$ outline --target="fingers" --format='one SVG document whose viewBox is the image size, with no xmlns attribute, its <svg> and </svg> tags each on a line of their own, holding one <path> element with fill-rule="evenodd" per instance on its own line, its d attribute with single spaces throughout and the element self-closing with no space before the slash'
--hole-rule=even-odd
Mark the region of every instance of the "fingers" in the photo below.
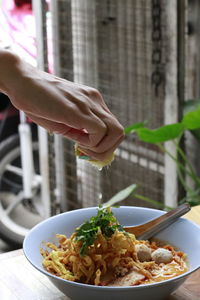
<svg viewBox="0 0 200 300">
<path fill-rule="evenodd" d="M 95 108 L 94 112 L 90 110 L 87 114 L 83 109 L 81 110 L 71 111 L 71 115 L 65 118 L 59 114 L 56 118 L 61 120 L 60 122 L 56 120 L 56 121 L 45 118 L 39 117 L 29 113 L 28 116 L 35 122 L 49 131 L 54 133 L 61 134 L 68 138 L 73 140 L 79 144 L 82 149 L 87 149 L 91 151 L 92 157 L 99 159 L 102 155 L 104 158 L 110 149 L 114 151 L 116 147 L 120 144 L 124 137 L 124 132 L 123 128 L 116 118 L 111 114 L 103 109 L 102 106 L 97 106 L 98 110 Z"/>
<path fill-rule="evenodd" d="M 100 126 L 96 126 L 96 127 L 91 125 L 92 129 L 92 131 L 91 135 L 86 131 L 83 129 L 72 128 L 72 127 L 65 124 L 56 122 L 36 116 L 32 115 L 30 113 L 26 115 L 34 122 L 48 130 L 50 132 L 63 135 L 67 138 L 71 139 L 82 145 L 87 148 L 90 148 L 90 145 L 95 145 L 104 137 L 106 130 L 106 125 L 101 122 Z M 87 119 L 87 123 L 91 124 L 90 123 Z M 88 124 L 88 126 L 88 131 L 90 128 Z"/>
<path fill-rule="evenodd" d="M 60 134 L 79 143 L 88 144 L 89 142 L 89 138 L 88 133 L 86 133 L 82 130 L 76 129 L 69 126 L 65 124 L 61 123 L 59 123 L 49 120 L 38 117 L 35 116 L 31 114 L 27 114 L 28 117 L 34 122 L 43 127 L 48 131 L 52 133 Z"/>
<path fill-rule="evenodd" d="M 121 125 L 114 116 L 110 115 L 107 113 L 102 117 L 98 116 L 93 113 L 90 113 L 84 123 L 83 127 L 86 131 L 88 135 L 82 135 L 76 136 L 76 140 L 82 149 L 86 149 L 90 150 L 90 155 L 97 159 L 107 156 L 108 151 L 114 151 L 124 138 L 124 131 Z M 68 132 L 68 136 L 71 132 Z"/>
<path fill-rule="evenodd" d="M 122 126 L 115 117 L 110 111 L 105 103 L 103 98 L 99 91 L 95 89 L 89 89 L 88 97 L 88 103 L 90 103 L 90 114 L 88 114 L 92 117 L 91 121 L 93 122 L 96 118 L 97 126 L 94 131 L 93 124 L 89 124 L 89 126 L 87 129 L 89 135 L 90 141 L 89 149 L 96 153 L 103 153 L 111 149 L 114 145 L 118 145 L 124 136 L 124 130 Z M 92 133 L 91 128 L 93 131 Z"/>
<path fill-rule="evenodd" d="M 88 140 L 86 140 L 83 142 L 78 141 L 80 143 L 85 146 L 85 147 L 90 148 L 97 146 L 105 136 L 107 133 L 107 125 L 96 115 L 94 113 L 90 111 L 88 114 L 85 114 L 81 116 L 82 120 L 80 120 L 81 126 L 81 127 L 85 129 L 88 135 Z"/>
<path fill-rule="evenodd" d="M 124 137 L 122 136 L 111 148 L 107 149 L 108 150 L 102 153 L 91 151 L 91 150 L 80 145 L 80 150 L 83 150 L 83 153 L 90 157 L 91 157 L 96 160 L 104 160 L 110 157 L 111 154 L 115 151 L 118 146 L 122 141 Z"/>
<path fill-rule="evenodd" d="M 75 141 L 79 144 L 81 149 L 84 150 L 84 153 L 96 160 L 103 160 L 110 156 L 115 150 L 119 144 L 120 144 L 124 137 L 124 135 L 120 133 L 119 135 L 114 134 L 115 129 L 108 129 L 108 131 L 109 135 L 105 134 L 98 146 L 92 147 L 84 146 L 89 144 L 90 142 L 90 138 L 88 133 L 87 133 L 83 130 L 76 129 L 62 123 L 59 123 L 49 120 L 34 116 L 30 114 L 26 115 L 33 121 L 46 129 L 50 132 L 63 135 L 64 136 Z"/>
<path fill-rule="evenodd" d="M 70 128 L 64 124 L 55 122 L 50 120 L 49 120 L 36 116 L 33 115 L 29 113 L 27 114 L 26 114 L 31 120 L 47 130 L 52 133 L 62 134 L 70 130 Z"/>
<path fill-rule="evenodd" d="M 102 119 L 107 129 L 103 137 L 99 143 L 94 146 L 89 147 L 91 151 L 95 152 L 96 153 L 103 153 L 107 151 L 115 145 L 117 145 L 123 140 L 124 136 L 124 130 L 120 123 L 118 122 L 116 118 L 110 117 L 106 117 L 108 118 Z"/>
<path fill-rule="evenodd" d="M 84 146 L 85 147 L 89 148 L 91 143 L 89 134 L 82 129 L 79 129 L 73 128 L 65 124 L 56 122 L 39 117 L 31 114 L 27 114 L 27 115 L 31 120 L 44 128 L 51 133 L 61 134 L 62 135 Z"/>
</svg>

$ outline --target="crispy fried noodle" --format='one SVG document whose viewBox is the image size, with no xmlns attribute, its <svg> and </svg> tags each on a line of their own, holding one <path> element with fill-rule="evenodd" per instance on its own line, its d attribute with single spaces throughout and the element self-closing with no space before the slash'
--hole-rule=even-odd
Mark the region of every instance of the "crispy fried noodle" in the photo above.
<svg viewBox="0 0 200 300">
<path fill-rule="evenodd" d="M 97 216 L 92 218 L 81 226 L 68 238 L 65 235 L 57 234 L 58 244 L 47 242 L 45 247 L 40 250 L 43 257 L 43 266 L 49 272 L 64 279 L 88 284 L 110 286 L 121 286 L 147 284 L 164 280 L 177 276 L 187 271 L 186 254 L 176 249 L 172 246 L 156 240 L 146 241 L 136 240 L 135 236 L 124 231 L 113 215 L 110 208 L 99 208 Z"/>
</svg>

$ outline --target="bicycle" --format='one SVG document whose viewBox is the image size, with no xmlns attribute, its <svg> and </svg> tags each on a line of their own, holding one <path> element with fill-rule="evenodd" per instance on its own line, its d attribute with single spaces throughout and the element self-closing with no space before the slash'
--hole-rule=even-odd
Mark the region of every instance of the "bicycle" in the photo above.
<svg viewBox="0 0 200 300">
<path fill-rule="evenodd" d="M 43 206 L 41 200 L 41 180 L 39 159 L 37 126 L 33 122 L 28 121 L 24 113 L 20 111 L 19 116 L 18 131 L 14 127 L 12 134 L 5 136 L 0 145 L 0 228 L 0 237 L 7 242 L 17 245 L 21 245 L 26 234 L 30 229 L 32 227 L 43 219 Z M 9 111 L 13 106 L 9 103 L 7 107 L 4 111 L 5 118 L 1 120 L 1 128 L 0 133 L 2 133 L 8 119 Z"/>
</svg>

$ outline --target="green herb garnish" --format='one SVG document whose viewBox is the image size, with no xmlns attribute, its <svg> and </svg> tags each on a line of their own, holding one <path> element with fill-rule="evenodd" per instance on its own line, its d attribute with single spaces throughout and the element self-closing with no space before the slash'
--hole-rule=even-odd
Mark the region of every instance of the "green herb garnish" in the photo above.
<svg viewBox="0 0 200 300">
<path fill-rule="evenodd" d="M 112 236 L 112 235 L 116 230 L 123 231 L 122 227 L 118 222 L 116 218 L 109 207 L 105 207 L 99 206 L 98 210 L 97 215 L 92 217 L 78 228 L 76 230 L 76 240 L 78 241 L 82 241 L 82 245 L 80 251 L 80 255 L 82 256 L 86 254 L 88 247 L 94 243 L 97 236 L 98 231 L 101 230 L 102 234 L 106 237 L 108 238 Z"/>
<path fill-rule="evenodd" d="M 86 254 L 88 247 L 94 244 L 96 238 L 99 230 L 101 230 L 102 234 L 107 238 L 111 237 L 113 233 L 117 230 L 124 231 L 124 234 L 127 234 L 122 227 L 118 222 L 116 218 L 113 214 L 111 210 L 111 206 L 116 206 L 116 204 L 125 199 L 132 194 L 138 185 L 132 184 L 119 192 L 115 195 L 107 202 L 99 206 L 98 209 L 97 216 L 92 217 L 78 228 L 76 230 L 76 240 L 83 242 L 80 251 L 80 255 L 82 256 Z"/>
</svg>

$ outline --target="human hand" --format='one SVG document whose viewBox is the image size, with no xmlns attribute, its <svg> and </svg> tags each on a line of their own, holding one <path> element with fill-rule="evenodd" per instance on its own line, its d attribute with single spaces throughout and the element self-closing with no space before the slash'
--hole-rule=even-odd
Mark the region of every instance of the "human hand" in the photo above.
<svg viewBox="0 0 200 300">
<path fill-rule="evenodd" d="M 84 153 L 97 160 L 102 160 L 108 157 L 117 147 L 123 139 L 124 135 L 123 128 L 114 115 L 110 112 L 101 95 L 96 89 L 74 83 L 57 77 L 34 68 L 14 55 L 10 53 L 6 55 L 11 59 L 4 60 L 4 64 L 0 58 L 1 68 L 3 63 L 5 67 L 4 77 L 0 73 L 0 89 L 7 94 L 14 106 L 19 109 L 24 111 L 28 117 L 41 126 L 52 132 L 63 135 L 68 138 L 73 140 L 79 144 Z M 5 61 L 8 63 L 5 65 Z"/>
</svg>

